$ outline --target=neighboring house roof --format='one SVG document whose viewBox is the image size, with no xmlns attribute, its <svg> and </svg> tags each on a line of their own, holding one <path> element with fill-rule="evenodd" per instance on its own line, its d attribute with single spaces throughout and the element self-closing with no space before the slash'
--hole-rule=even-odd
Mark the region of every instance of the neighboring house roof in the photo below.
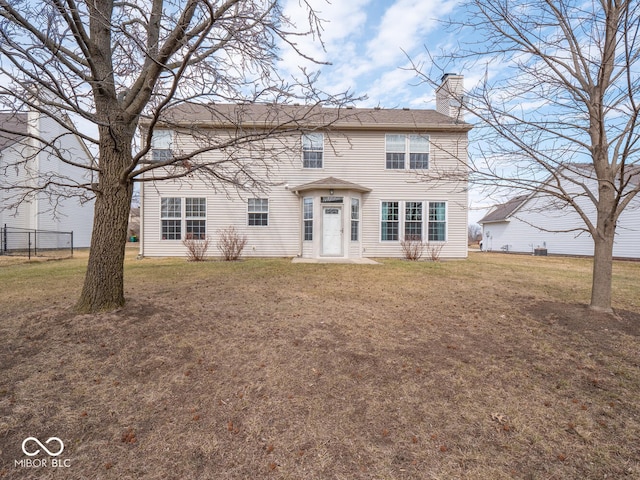
<svg viewBox="0 0 640 480">
<path fill-rule="evenodd" d="M 21 140 L 27 133 L 27 113 L 0 112 L 0 151 Z"/>
<path fill-rule="evenodd" d="M 319 189 L 349 190 L 366 193 L 371 191 L 371 189 L 357 184 L 333 177 L 329 177 L 322 179 L 291 188 L 292 192 L 296 193 Z"/>
<path fill-rule="evenodd" d="M 327 108 L 319 106 L 309 106 L 270 104 L 190 104 L 179 105 L 162 114 L 162 122 L 169 125 L 214 126 L 219 128 L 243 126 L 268 128 L 278 126 L 284 128 L 293 127 L 308 128 L 329 126 L 341 129 L 369 129 L 390 130 L 394 129 L 437 130 L 452 130 L 467 131 L 471 129 L 472 125 L 455 119 L 431 109 L 413 109 L 354 108 L 350 107 L 334 108 Z"/>
<path fill-rule="evenodd" d="M 494 210 L 487 214 L 482 219 L 478 221 L 479 224 L 500 222 L 507 221 L 509 217 L 513 214 L 526 202 L 530 195 L 521 195 L 511 199 L 505 203 L 497 206 Z"/>
</svg>

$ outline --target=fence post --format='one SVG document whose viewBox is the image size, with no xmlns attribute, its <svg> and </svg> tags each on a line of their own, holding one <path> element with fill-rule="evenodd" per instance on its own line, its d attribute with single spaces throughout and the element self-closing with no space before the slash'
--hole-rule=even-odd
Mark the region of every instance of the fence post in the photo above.
<svg viewBox="0 0 640 480">
<path fill-rule="evenodd" d="M 7 252 L 7 224 L 4 224 L 3 235 L 2 233 L 3 245 L 2 251 L 3 253 Z"/>
<path fill-rule="evenodd" d="M 31 232 L 29 231 L 27 232 L 28 236 L 28 258 L 30 261 L 31 255 Z"/>
<path fill-rule="evenodd" d="M 37 256 L 37 230 L 34 230 L 34 256 Z"/>
<path fill-rule="evenodd" d="M 71 256 L 73 256 L 73 246 L 74 248 L 73 241 L 73 231 L 69 232 L 71 233 Z"/>
</svg>

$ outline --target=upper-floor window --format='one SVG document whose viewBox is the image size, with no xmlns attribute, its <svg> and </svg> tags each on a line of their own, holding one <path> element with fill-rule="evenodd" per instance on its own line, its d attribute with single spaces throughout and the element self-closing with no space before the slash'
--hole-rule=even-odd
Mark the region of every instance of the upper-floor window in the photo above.
<svg viewBox="0 0 640 480">
<path fill-rule="evenodd" d="M 386 136 L 386 169 L 405 169 L 406 135 L 388 134 Z"/>
<path fill-rule="evenodd" d="M 173 134 L 172 130 L 158 129 L 153 132 L 151 141 L 152 155 L 152 161 L 165 161 L 171 159 L 172 155 L 171 149 L 173 138 Z"/>
<path fill-rule="evenodd" d="M 268 226 L 268 214 L 269 208 L 268 199 L 260 198 L 249 198 L 248 201 L 248 226 Z"/>
<path fill-rule="evenodd" d="M 421 135 L 413 134 L 409 135 L 401 134 L 388 134 L 385 136 L 386 152 L 386 168 L 403 170 L 407 168 L 412 169 L 425 169 L 429 168 L 429 139 L 428 135 Z"/>
<path fill-rule="evenodd" d="M 409 169 L 429 169 L 429 137 L 425 135 L 409 135 L 409 150 L 410 162 Z"/>
<path fill-rule="evenodd" d="M 303 168 L 323 168 L 323 145 L 324 141 L 322 133 L 309 133 L 302 136 L 303 164 Z"/>
</svg>

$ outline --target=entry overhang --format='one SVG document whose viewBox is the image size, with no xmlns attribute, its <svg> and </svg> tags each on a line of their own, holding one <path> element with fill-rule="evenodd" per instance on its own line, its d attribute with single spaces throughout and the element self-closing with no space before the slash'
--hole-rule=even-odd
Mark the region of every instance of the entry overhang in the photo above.
<svg viewBox="0 0 640 480">
<path fill-rule="evenodd" d="M 333 177 L 328 177 L 319 180 L 304 184 L 291 188 L 291 191 L 297 194 L 308 191 L 321 189 L 336 190 L 347 190 L 365 193 L 370 192 L 371 189 L 352 182 L 347 181 Z"/>
</svg>

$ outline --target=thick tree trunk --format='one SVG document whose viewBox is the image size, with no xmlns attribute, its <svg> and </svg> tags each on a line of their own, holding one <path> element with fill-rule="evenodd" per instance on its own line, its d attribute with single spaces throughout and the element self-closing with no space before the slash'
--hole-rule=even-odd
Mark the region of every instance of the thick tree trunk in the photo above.
<svg viewBox="0 0 640 480">
<path fill-rule="evenodd" d="M 90 313 L 111 310 L 123 306 L 125 302 L 124 293 L 124 259 L 133 186 L 125 173 L 132 163 L 131 150 L 133 134 L 135 126 L 126 122 L 111 121 L 108 127 L 102 127 L 100 133 L 100 171 L 94 210 L 94 220 L 88 265 L 82 292 L 76 307 L 79 312 Z"/>
<path fill-rule="evenodd" d="M 124 259 L 130 207 L 132 195 L 132 189 L 130 185 L 115 184 L 109 187 L 101 187 L 102 192 L 96 197 L 90 255 L 83 289 L 77 305 L 77 311 L 88 313 L 115 309 L 124 305 Z"/>
<path fill-rule="evenodd" d="M 615 235 L 615 221 L 610 213 L 604 213 L 599 211 L 598 226 L 597 234 L 594 237 L 594 254 L 591 297 L 590 308 L 596 310 L 608 312 L 612 312 L 612 281 L 613 259 L 613 247 Z M 604 205 L 600 205 L 599 210 Z"/>
</svg>

